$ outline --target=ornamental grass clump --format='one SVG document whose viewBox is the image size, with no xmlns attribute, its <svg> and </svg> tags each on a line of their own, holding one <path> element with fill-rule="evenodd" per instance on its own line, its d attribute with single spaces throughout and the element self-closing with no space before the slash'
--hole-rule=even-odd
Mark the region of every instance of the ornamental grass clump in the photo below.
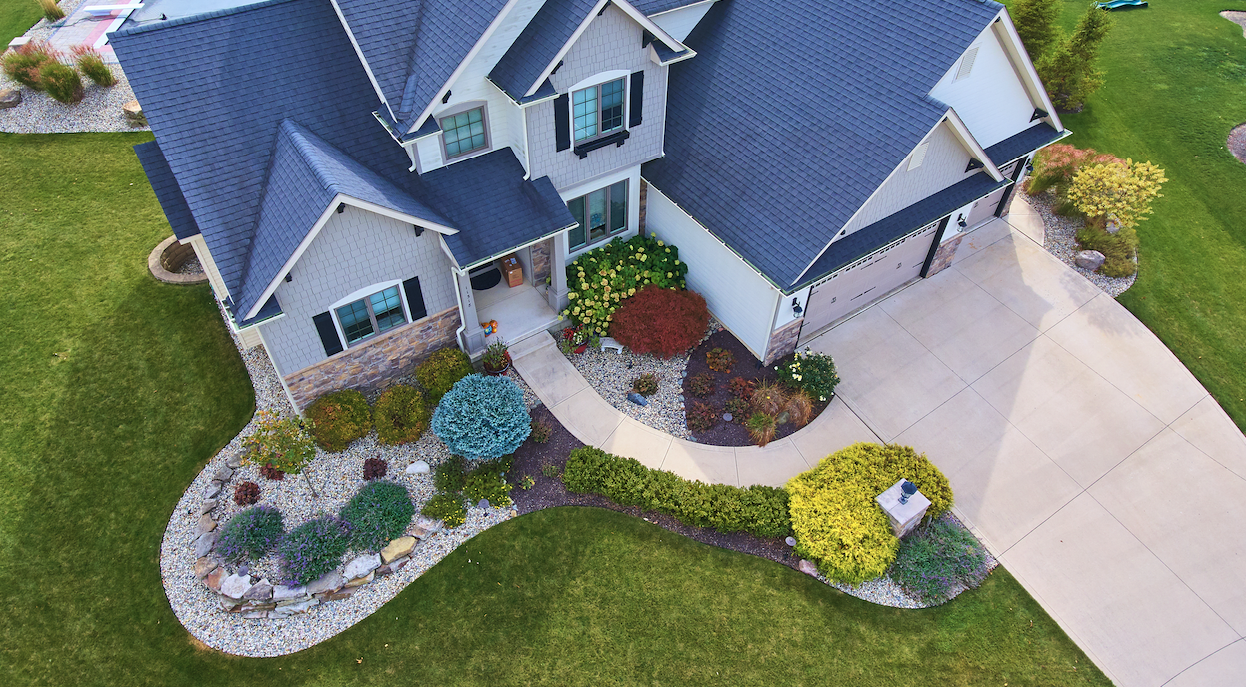
<svg viewBox="0 0 1246 687">
<path fill-rule="evenodd" d="M 116 84 L 116 77 L 103 60 L 98 50 L 91 46 L 80 45 L 75 46 L 72 50 L 78 70 L 99 86 L 107 88 Z"/>
<path fill-rule="evenodd" d="M 64 104 L 72 104 L 81 101 L 84 96 L 84 90 L 80 76 L 74 68 L 57 61 L 43 63 L 39 68 L 39 82 L 43 90 L 54 99 Z"/>
<path fill-rule="evenodd" d="M 415 509 L 406 486 L 388 481 L 379 480 L 366 483 L 341 510 L 339 518 L 349 526 L 351 544 L 356 547 L 375 551 L 383 548 L 392 540 L 402 535 L 414 516 Z"/>
<path fill-rule="evenodd" d="M 531 420 L 521 390 L 512 379 L 502 376 L 495 377 L 473 374 L 458 381 L 442 399 L 433 415 L 432 429 L 453 455 L 459 455 L 472 460 L 490 459 L 513 453 L 531 433 Z"/>
<path fill-rule="evenodd" d="M 685 289 L 688 266 L 680 260 L 677 247 L 666 244 L 651 233 L 647 236 L 635 236 L 625 242 L 617 238 L 602 247 L 582 254 L 566 267 L 569 305 L 561 314 L 579 325 L 587 326 L 600 336 L 605 336 L 609 330 L 613 314 L 623 300 L 633 296 L 646 286 L 651 284 L 663 289 Z"/>
<path fill-rule="evenodd" d="M 636 353 L 656 355 L 667 359 L 692 348 L 704 337 L 709 321 L 709 313 L 705 299 L 695 292 L 649 285 L 630 297 L 613 314 L 609 334 Z"/>
<path fill-rule="evenodd" d="M 857 443 L 824 458 L 817 466 L 792 478 L 787 484 L 797 554 L 815 562 L 821 572 L 833 581 L 856 584 L 881 576 L 895 560 L 899 544 L 890 527 L 887 517 L 874 501 L 875 497 L 903 478 L 913 482 L 931 502 L 926 516 L 933 520 L 952 506 L 952 492 L 947 479 L 925 456 L 906 446 Z"/>
<path fill-rule="evenodd" d="M 430 407 L 435 407 L 444 395 L 460 380 L 474 372 L 470 359 L 467 354 L 455 347 L 448 347 L 436 351 L 416 368 L 416 378 L 424 388 L 426 401 Z"/>
<path fill-rule="evenodd" d="M 315 458 L 315 444 L 311 436 L 296 418 L 284 418 L 279 414 L 266 410 L 257 412 L 257 431 L 243 440 L 247 460 L 250 464 L 262 466 L 269 464 L 285 473 L 299 473 L 305 465 Z"/>
<path fill-rule="evenodd" d="M 396 385 L 387 390 L 377 399 L 374 409 L 374 420 L 379 442 L 386 445 L 395 445 L 409 443 L 419 440 L 428 428 L 431 417 L 431 413 L 420 390 L 404 385 Z"/>
<path fill-rule="evenodd" d="M 552 436 L 553 428 L 551 424 L 544 420 L 539 420 L 535 419 L 530 422 L 531 432 L 529 437 L 534 443 L 543 444 L 548 442 Z"/>
<path fill-rule="evenodd" d="M 781 384 L 789 388 L 804 390 L 810 398 L 822 402 L 829 401 L 840 380 L 831 356 L 813 352 L 809 347 L 804 352 L 796 351 L 791 361 L 785 364 L 775 366 L 776 375 Z"/>
<path fill-rule="evenodd" d="M 774 438 L 777 427 L 776 417 L 770 413 L 758 412 L 749 416 L 744 424 L 748 431 L 751 439 L 759 446 L 764 447 Z"/>
<path fill-rule="evenodd" d="M 919 527 L 901 539 L 897 557 L 887 574 L 909 594 L 928 604 L 938 604 L 948 601 L 958 590 L 977 588 L 989 574 L 988 557 L 983 546 L 973 534 L 948 513 Z"/>
<path fill-rule="evenodd" d="M 787 404 L 787 393 L 783 387 L 767 381 L 763 381 L 756 385 L 751 396 L 751 403 L 756 412 L 776 417 L 783 412 Z"/>
<path fill-rule="evenodd" d="M 349 527 L 345 522 L 331 516 L 321 516 L 292 529 L 282 540 L 278 547 L 278 552 L 286 578 L 301 584 L 307 584 L 333 570 L 340 564 L 349 542 Z"/>
<path fill-rule="evenodd" d="M 308 427 L 317 444 L 323 449 L 330 452 L 339 452 L 344 450 L 354 441 L 367 435 L 372 428 L 372 411 L 362 393 L 352 389 L 345 389 L 320 396 L 305 411 Z"/>
<path fill-rule="evenodd" d="M 40 41 L 33 41 L 14 50 L 6 52 L 3 56 L 3 60 L 0 66 L 7 77 L 20 84 L 37 91 L 44 90 L 40 77 L 40 68 L 46 64 L 56 62 L 58 58 L 58 53 L 48 43 Z"/>
<path fill-rule="evenodd" d="M 45 19 L 49 22 L 56 22 L 62 19 L 66 16 L 64 12 L 58 5 L 56 0 L 36 0 Z"/>
<path fill-rule="evenodd" d="M 271 506 L 263 505 L 245 509 L 234 516 L 221 528 L 214 549 L 226 562 L 237 563 L 257 560 L 275 549 L 280 541 L 284 532 L 283 517 L 280 511 Z"/>
</svg>

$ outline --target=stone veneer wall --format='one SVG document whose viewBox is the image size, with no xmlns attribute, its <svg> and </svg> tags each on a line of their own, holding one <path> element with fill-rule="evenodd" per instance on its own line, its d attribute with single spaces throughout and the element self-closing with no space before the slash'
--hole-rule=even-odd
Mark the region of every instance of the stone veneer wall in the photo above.
<svg viewBox="0 0 1246 687">
<path fill-rule="evenodd" d="M 777 360 L 795 351 L 801 328 L 803 324 L 803 318 L 795 320 L 772 332 L 767 348 L 764 364 L 768 366 L 773 364 Z"/>
<path fill-rule="evenodd" d="M 285 380 L 296 404 L 300 410 L 325 393 L 348 388 L 364 391 L 372 391 L 388 386 L 389 382 L 410 373 L 416 365 L 437 349 L 455 345 L 455 332 L 461 323 L 458 308 L 454 307 L 402 327 L 361 345 L 350 348 L 318 364 L 288 375 Z"/>
<path fill-rule="evenodd" d="M 554 239 L 551 238 L 531 246 L 530 248 L 532 276 L 532 282 L 534 286 L 543 284 L 550 275 L 550 260 Z"/>
<path fill-rule="evenodd" d="M 965 234 L 962 233 L 940 245 L 936 253 L 926 277 L 932 277 L 948 267 L 952 264 L 957 249 Z"/>
</svg>

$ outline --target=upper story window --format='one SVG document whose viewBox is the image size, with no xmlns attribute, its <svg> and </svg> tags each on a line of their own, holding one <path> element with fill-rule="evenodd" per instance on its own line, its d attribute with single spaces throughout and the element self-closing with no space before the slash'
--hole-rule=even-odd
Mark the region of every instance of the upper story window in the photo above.
<svg viewBox="0 0 1246 687">
<path fill-rule="evenodd" d="M 399 287 L 395 285 L 361 299 L 347 304 L 336 309 L 336 313 L 348 346 L 354 343 L 406 323 Z"/>
<path fill-rule="evenodd" d="M 478 107 L 461 113 L 441 118 L 440 122 L 444 137 L 445 149 L 447 159 L 460 156 L 486 148 L 488 144 L 483 107 Z"/>
<path fill-rule="evenodd" d="M 572 95 L 574 123 L 574 138 L 577 142 L 622 129 L 623 125 L 623 112 L 626 79 L 621 78 L 603 84 L 576 91 Z"/>
<path fill-rule="evenodd" d="M 570 250 L 576 250 L 624 231 L 627 225 L 628 209 L 628 181 L 624 180 L 567 202 L 569 210 L 580 225 L 569 232 L 568 241 Z"/>
</svg>

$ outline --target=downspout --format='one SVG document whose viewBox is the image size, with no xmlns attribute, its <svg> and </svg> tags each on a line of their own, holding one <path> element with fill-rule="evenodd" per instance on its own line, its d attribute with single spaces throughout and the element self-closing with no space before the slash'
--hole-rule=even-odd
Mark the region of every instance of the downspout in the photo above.
<svg viewBox="0 0 1246 687">
<path fill-rule="evenodd" d="M 462 338 L 462 334 L 468 325 L 464 316 L 464 311 L 461 288 L 457 278 L 466 273 L 457 267 L 452 267 L 452 276 L 457 305 L 459 310 L 461 323 L 459 328 L 455 332 L 456 341 L 461 349 L 465 348 L 465 343 Z"/>
</svg>

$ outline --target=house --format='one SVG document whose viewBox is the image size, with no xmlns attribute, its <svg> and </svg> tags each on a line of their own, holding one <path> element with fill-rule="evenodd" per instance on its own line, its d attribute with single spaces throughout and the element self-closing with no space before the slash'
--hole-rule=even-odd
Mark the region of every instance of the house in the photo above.
<svg viewBox="0 0 1246 687">
<path fill-rule="evenodd" d="M 112 43 L 156 136 L 135 149 L 179 241 L 193 246 L 236 331 L 247 346 L 263 343 L 297 408 L 332 389 L 380 387 L 437 348 L 455 344 L 476 356 L 495 335 L 513 341 L 551 326 L 568 300 L 564 266 L 585 250 L 647 230 L 673 242 L 690 265 L 689 286 L 705 295 L 712 312 L 758 357 L 770 362 L 838 319 L 908 282 L 946 267 L 967 230 L 1003 212 L 1034 151 L 1066 135 L 1001 4 L 973 0 L 898 0 L 892 3 L 747 0 L 271 0 L 202 12 L 193 0 L 149 0 L 113 35 Z M 514 287 L 494 267 L 505 257 L 520 266 Z M 489 336 L 479 323 L 494 320 L 501 332 Z"/>
</svg>

